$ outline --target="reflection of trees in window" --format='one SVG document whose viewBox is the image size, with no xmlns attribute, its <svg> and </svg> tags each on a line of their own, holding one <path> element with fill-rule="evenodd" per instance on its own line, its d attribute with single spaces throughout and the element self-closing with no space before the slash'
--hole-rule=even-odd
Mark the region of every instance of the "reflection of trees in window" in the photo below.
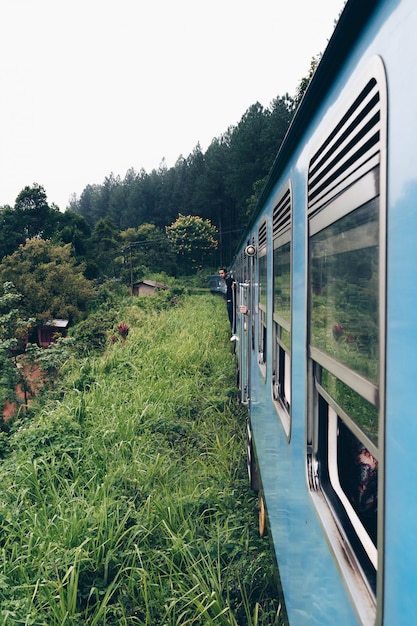
<svg viewBox="0 0 417 626">
<path fill-rule="evenodd" d="M 377 383 L 378 373 L 379 343 L 378 334 L 378 306 L 379 302 L 378 275 L 379 271 L 378 224 L 378 201 L 374 200 L 320 231 L 311 238 L 312 298 L 312 312 L 311 342 L 315 347 L 336 359 L 373 382 Z"/>
<path fill-rule="evenodd" d="M 284 318 L 286 321 L 290 322 L 290 307 L 291 303 L 290 296 L 290 241 L 274 251 L 274 311 Z"/>
<path fill-rule="evenodd" d="M 373 442 L 377 447 L 378 443 L 378 409 L 362 397 L 352 389 L 329 372 L 323 368 L 321 372 L 321 384 L 324 389 L 359 427 L 372 443 Z"/>
<path fill-rule="evenodd" d="M 279 244 L 282 239 L 277 239 L 274 243 L 273 261 L 274 277 L 273 316 L 274 320 L 273 327 L 274 338 L 273 351 L 273 394 L 277 411 L 281 418 L 287 436 L 289 435 L 290 423 L 291 390 L 290 379 L 291 362 L 290 361 L 291 339 L 290 331 L 291 319 L 291 241 Z"/>
<path fill-rule="evenodd" d="M 266 311 L 267 303 L 267 257 L 265 253 L 264 255 L 259 257 L 259 302 L 262 307 Z"/>
</svg>

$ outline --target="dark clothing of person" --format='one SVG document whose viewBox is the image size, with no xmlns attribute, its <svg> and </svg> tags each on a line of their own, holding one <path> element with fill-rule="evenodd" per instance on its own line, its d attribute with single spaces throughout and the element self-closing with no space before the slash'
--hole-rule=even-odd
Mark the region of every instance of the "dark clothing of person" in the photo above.
<svg viewBox="0 0 417 626">
<path fill-rule="evenodd" d="M 229 320 L 231 327 L 232 333 L 235 334 L 236 330 L 235 300 L 235 291 L 233 278 L 228 274 L 225 279 L 226 287 L 226 297 L 227 309 Z"/>
</svg>

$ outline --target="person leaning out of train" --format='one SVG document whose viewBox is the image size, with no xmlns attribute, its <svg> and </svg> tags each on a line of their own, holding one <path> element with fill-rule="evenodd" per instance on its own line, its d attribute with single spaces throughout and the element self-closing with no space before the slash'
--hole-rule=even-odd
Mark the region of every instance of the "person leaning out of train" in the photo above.
<svg viewBox="0 0 417 626">
<path fill-rule="evenodd" d="M 225 268 L 221 268 L 219 271 L 220 278 L 224 280 L 226 284 L 226 300 L 228 316 L 231 328 L 232 334 L 231 341 L 236 341 L 236 311 L 235 307 L 236 289 L 236 285 L 234 281 L 232 276 L 227 272 Z"/>
</svg>

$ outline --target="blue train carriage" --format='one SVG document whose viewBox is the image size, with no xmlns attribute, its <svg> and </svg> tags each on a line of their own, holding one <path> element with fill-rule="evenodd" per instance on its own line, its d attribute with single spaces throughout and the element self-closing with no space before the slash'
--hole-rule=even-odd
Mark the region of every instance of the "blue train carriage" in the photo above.
<svg viewBox="0 0 417 626">
<path fill-rule="evenodd" d="M 238 356 L 240 401 L 248 406 L 248 468 L 253 486 L 259 489 L 277 559 L 290 625 L 417 624 L 417 503 L 414 482 L 417 471 L 417 425 L 415 391 L 417 380 L 417 166 L 414 156 L 417 143 L 416 84 L 414 79 L 417 56 L 417 3 L 413 0 L 349 0 L 276 159 L 233 265 L 238 286 Z"/>
</svg>

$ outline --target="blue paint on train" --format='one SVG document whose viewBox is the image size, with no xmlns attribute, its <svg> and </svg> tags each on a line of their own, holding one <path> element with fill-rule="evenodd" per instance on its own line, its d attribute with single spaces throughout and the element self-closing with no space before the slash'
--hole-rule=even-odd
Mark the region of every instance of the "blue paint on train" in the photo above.
<svg viewBox="0 0 417 626">
<path fill-rule="evenodd" d="M 250 431 L 260 477 L 260 494 L 265 502 L 273 544 L 276 554 L 291 625 L 417 624 L 417 535 L 415 490 L 417 426 L 415 392 L 417 377 L 417 290 L 414 285 L 417 274 L 417 172 L 414 155 L 417 132 L 417 86 L 413 80 L 417 54 L 417 6 L 414 0 L 349 0 L 333 36 L 281 148 L 232 266 L 238 289 L 238 303 L 247 306 L 249 314 L 238 313 L 238 354 L 240 397 L 248 407 Z"/>
</svg>

